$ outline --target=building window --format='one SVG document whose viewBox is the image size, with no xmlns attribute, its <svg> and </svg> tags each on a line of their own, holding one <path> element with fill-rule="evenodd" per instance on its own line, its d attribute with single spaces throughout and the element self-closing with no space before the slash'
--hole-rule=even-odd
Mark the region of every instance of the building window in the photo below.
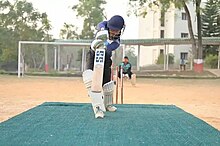
<svg viewBox="0 0 220 146">
<path fill-rule="evenodd" d="M 188 60 L 188 53 L 186 52 L 181 52 L 180 55 L 180 59 Z"/>
<path fill-rule="evenodd" d="M 188 33 L 181 33 L 181 38 L 188 38 Z"/>
<path fill-rule="evenodd" d="M 165 25 L 165 12 L 162 12 L 161 10 L 161 16 L 160 20 L 161 22 L 161 26 L 164 27 Z"/>
<path fill-rule="evenodd" d="M 182 12 L 182 20 L 187 20 L 187 17 L 186 13 Z"/>
<path fill-rule="evenodd" d="M 160 38 L 164 38 L 164 30 L 161 30 L 160 33 Z"/>
</svg>

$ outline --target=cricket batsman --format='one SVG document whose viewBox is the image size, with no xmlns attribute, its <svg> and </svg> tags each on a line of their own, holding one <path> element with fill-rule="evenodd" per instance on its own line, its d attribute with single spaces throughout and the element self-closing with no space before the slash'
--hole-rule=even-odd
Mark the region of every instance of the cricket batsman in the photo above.
<svg viewBox="0 0 220 146">
<path fill-rule="evenodd" d="M 113 97 L 114 83 L 111 79 L 111 68 L 112 62 L 111 58 L 112 54 L 112 51 L 116 50 L 120 45 L 120 37 L 125 28 L 125 23 L 123 17 L 119 16 L 120 15 L 116 15 L 112 17 L 111 16 L 110 20 L 101 22 L 96 26 L 97 32 L 95 38 L 91 44 L 89 52 L 87 54 L 86 66 L 87 70 L 83 72 L 83 80 L 86 87 L 88 91 L 89 95 L 92 100 L 92 104 L 96 119 L 97 118 L 103 118 L 104 116 L 104 112 L 107 111 L 114 112 L 118 109 L 113 105 Z M 94 61 L 96 50 L 101 48 L 105 48 L 105 50 L 104 57 L 105 55 L 104 63 L 102 86 L 102 99 L 103 100 L 99 99 L 101 97 L 96 97 L 91 94 L 91 87 L 93 82 L 97 82 L 92 77 L 94 73 Z"/>
</svg>

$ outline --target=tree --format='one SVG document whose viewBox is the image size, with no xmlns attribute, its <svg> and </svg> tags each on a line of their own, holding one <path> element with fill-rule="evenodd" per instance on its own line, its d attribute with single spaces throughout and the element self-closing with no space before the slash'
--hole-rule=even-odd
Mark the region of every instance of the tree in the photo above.
<svg viewBox="0 0 220 146">
<path fill-rule="evenodd" d="M 50 22 L 48 18 L 48 15 L 46 13 L 42 13 L 40 17 L 42 19 L 40 20 L 42 25 L 39 30 L 43 32 L 44 36 L 44 38 L 47 42 L 48 41 L 52 39 L 51 35 L 49 35 L 49 32 L 52 28 L 52 24 L 51 26 Z"/>
<path fill-rule="evenodd" d="M 105 17 L 104 12 L 103 14 L 104 8 L 103 9 L 102 5 L 106 4 L 105 0 L 79 0 L 79 2 L 78 4 L 73 6 L 72 9 L 73 10 L 77 12 L 77 17 L 79 16 L 83 18 L 84 20 L 83 24 L 83 28 L 80 35 L 77 37 L 80 39 L 93 39 L 94 35 L 94 32 L 96 27 L 99 22 L 103 21 L 104 17 Z M 78 55 L 77 60 L 81 61 L 82 59 L 82 51 L 81 49 L 78 53 Z"/>
<path fill-rule="evenodd" d="M 64 23 L 63 27 L 60 31 L 60 37 L 63 39 L 75 39 L 79 38 L 79 36 L 77 32 L 78 29 L 79 28 L 71 24 Z"/>
<path fill-rule="evenodd" d="M 103 19 L 105 16 L 103 12 L 105 10 L 102 7 L 103 4 L 106 4 L 105 0 L 79 0 L 79 4 L 73 6 L 72 9 L 77 12 L 77 16 L 79 16 L 83 18 L 84 19 L 83 28 L 83 29 L 79 37 L 82 39 L 91 39 L 95 36 L 94 35 L 95 28 L 99 22 L 103 21 Z"/>
<path fill-rule="evenodd" d="M 42 40 L 49 39 L 49 34 L 48 32 L 51 28 L 51 26 L 46 14 L 47 13 L 40 13 L 33 7 L 32 3 L 28 2 L 24 0 L 17 0 L 13 2 L 12 2 L 8 0 L 4 0 L 0 1 L 0 61 L 2 62 L 13 61 L 17 60 L 17 55 L 18 41 L 23 40 L 36 40 L 40 41 Z"/>
<path fill-rule="evenodd" d="M 196 3 L 196 10 L 197 24 L 198 39 L 198 56 L 196 56 L 196 58 L 201 59 L 203 59 L 203 55 L 202 44 L 202 29 L 201 14 L 201 10 L 200 6 L 201 4 L 201 0 L 197 0 L 193 1 Z"/>
<path fill-rule="evenodd" d="M 217 4 L 218 8 L 218 17 L 217 20 L 218 18 L 217 23 L 219 27 L 220 25 L 220 0 Z"/>
<path fill-rule="evenodd" d="M 160 6 L 162 11 L 167 11 L 170 7 L 172 4 L 176 7 L 174 8 L 182 9 L 182 7 L 185 11 L 188 19 L 187 18 L 189 32 L 191 41 L 192 41 L 192 48 L 193 58 L 200 59 L 202 59 L 202 50 L 201 45 L 202 47 L 201 29 L 201 20 L 200 15 L 201 11 L 200 7 L 201 3 L 201 0 L 154 0 L 152 3 L 152 0 L 130 0 L 130 4 L 131 4 L 139 2 L 139 6 L 142 7 L 146 6 L 146 2 L 147 3 L 149 4 L 148 7 L 152 7 L 152 5 L 155 5 Z M 194 35 L 193 29 L 192 28 L 192 24 L 191 15 L 187 5 L 188 2 L 194 2 L 196 5 L 197 22 L 198 36 L 198 49 L 196 46 L 196 41 Z M 140 13 L 142 15 L 146 15 L 146 9 L 144 12 Z M 140 10 L 140 8 L 137 9 Z"/>
<path fill-rule="evenodd" d="M 218 0 L 208 0 L 206 3 L 205 7 L 203 11 L 202 20 L 202 33 L 203 37 L 220 37 L 220 23 L 218 23 L 219 16 L 219 12 L 220 6 L 219 8 L 218 3 L 220 3 Z M 204 52 L 204 57 L 210 55 L 208 54 L 217 55 L 218 46 L 209 45 L 205 45 L 203 50 Z"/>
<path fill-rule="evenodd" d="M 14 48 L 16 45 L 14 41 L 8 41 L 11 40 L 15 39 L 15 36 L 12 30 L 8 29 L 3 28 L 5 27 L 0 26 L 0 62 L 16 61 L 17 57 L 16 59 L 16 50 Z"/>
</svg>

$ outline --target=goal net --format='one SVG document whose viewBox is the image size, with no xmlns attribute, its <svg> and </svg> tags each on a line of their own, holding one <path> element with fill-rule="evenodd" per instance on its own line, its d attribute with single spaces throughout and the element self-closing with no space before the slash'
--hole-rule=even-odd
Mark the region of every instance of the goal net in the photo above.
<svg viewBox="0 0 220 146">
<path fill-rule="evenodd" d="M 65 75 L 69 75 L 79 73 L 85 70 L 86 68 L 86 55 L 89 50 L 90 45 L 90 41 L 86 41 L 80 42 L 81 41 L 64 42 L 60 41 L 56 42 L 44 42 L 24 41 L 20 41 L 19 43 L 18 54 L 18 77 L 28 75 L 51 75 L 49 76 L 58 75 L 60 76 Z M 116 65 L 121 61 L 124 55 L 123 49 L 118 49 L 118 51 L 113 53 L 113 64 Z"/>
<path fill-rule="evenodd" d="M 19 43 L 18 54 L 18 77 L 26 75 L 34 75 L 38 74 L 40 75 L 47 74 L 51 74 L 51 75 L 59 73 L 61 74 L 64 73 L 75 73 L 81 71 L 83 71 L 85 67 L 86 53 L 89 49 L 90 43 L 76 43 L 48 42 L 38 42 L 24 41 L 20 41 Z"/>
</svg>

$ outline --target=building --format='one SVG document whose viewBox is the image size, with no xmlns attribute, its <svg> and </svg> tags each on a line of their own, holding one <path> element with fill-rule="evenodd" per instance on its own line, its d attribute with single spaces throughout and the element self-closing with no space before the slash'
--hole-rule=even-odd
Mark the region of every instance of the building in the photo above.
<svg viewBox="0 0 220 146">
<path fill-rule="evenodd" d="M 151 8 L 148 8 L 146 17 L 145 18 L 141 17 L 139 19 L 139 38 L 141 39 L 164 38 L 189 38 L 188 26 L 187 21 L 187 17 L 185 12 L 183 8 L 182 10 L 176 9 L 175 9 L 173 5 L 167 12 L 163 13 L 161 11 L 159 7 L 155 6 Z M 140 66 L 145 66 L 155 64 L 157 60 L 159 55 L 164 53 L 165 47 L 165 46 L 153 46 L 148 47 L 144 46 L 141 46 L 140 53 Z M 170 53 L 172 53 L 175 57 L 174 56 L 174 61 L 175 63 L 179 63 L 180 58 L 184 58 L 184 59 L 188 60 L 190 55 L 191 47 L 190 45 L 168 45 L 170 46 L 166 46 L 169 54 Z M 197 32 L 196 28 L 196 17 L 195 10 L 193 4 L 194 3 L 189 3 L 188 6 L 189 10 L 190 10 L 193 28 L 194 34 L 198 33 Z"/>
</svg>

